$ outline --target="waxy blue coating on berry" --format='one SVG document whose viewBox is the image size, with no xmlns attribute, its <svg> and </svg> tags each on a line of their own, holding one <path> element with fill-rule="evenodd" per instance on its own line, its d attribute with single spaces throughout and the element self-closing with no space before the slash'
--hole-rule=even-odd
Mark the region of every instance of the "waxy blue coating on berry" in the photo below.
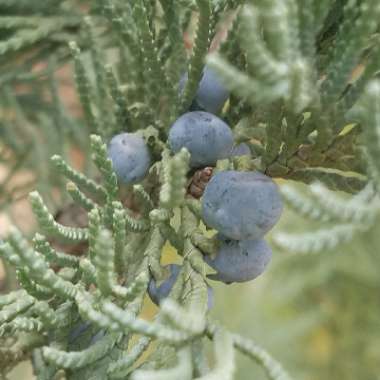
<svg viewBox="0 0 380 380">
<path fill-rule="evenodd" d="M 121 182 L 128 184 L 132 184 L 141 181 L 146 175 L 151 164 L 151 159 L 149 150 L 144 140 L 140 135 L 133 133 L 123 133 L 114 136 L 111 140 L 108 146 L 108 155 L 112 162 L 114 170 Z"/>
<path fill-rule="evenodd" d="M 214 292 L 211 286 L 207 286 L 208 302 L 208 310 L 211 310 L 213 308 L 214 304 Z"/>
<path fill-rule="evenodd" d="M 234 157 L 247 155 L 251 155 L 251 151 L 249 147 L 246 143 L 241 143 L 237 145 L 236 145 L 232 148 L 231 155 L 231 157 Z"/>
<path fill-rule="evenodd" d="M 196 100 L 199 105 L 204 109 L 209 112 L 213 113 L 217 113 L 221 111 L 223 107 L 229 96 L 229 92 L 222 83 L 215 72 L 211 68 L 206 67 L 203 74 L 198 90 L 196 94 Z"/>
<path fill-rule="evenodd" d="M 82 322 L 78 324 L 70 331 L 68 339 L 69 344 L 73 344 L 75 341 L 77 339 L 81 336 L 91 327 L 91 323 L 89 322 Z"/>
<path fill-rule="evenodd" d="M 153 302 L 158 306 L 162 300 L 168 297 L 176 280 L 181 269 L 181 266 L 176 264 L 171 264 L 164 267 L 169 269 L 169 277 L 163 282 L 159 285 L 158 287 L 154 278 L 151 279 L 148 286 L 148 293 Z"/>
<path fill-rule="evenodd" d="M 252 240 L 261 238 L 276 224 L 280 217 L 283 209 L 283 203 L 277 186 L 273 180 L 267 176 L 259 172 L 222 171 L 214 175 L 206 187 L 202 200 L 202 214 L 204 222 L 209 226 L 215 229 L 230 239 L 239 240 Z"/>
<path fill-rule="evenodd" d="M 217 160 L 221 159 L 228 158 L 231 152 L 233 144 L 233 136 L 230 127 L 221 119 L 209 113 L 200 111 L 196 111 L 187 113 L 178 118 L 169 131 L 169 143 L 171 150 L 175 153 L 179 151 L 185 146 L 188 150 L 191 155 L 190 162 L 191 167 L 200 167 L 215 164 Z"/>
<path fill-rule="evenodd" d="M 225 87 L 214 70 L 206 66 L 203 72 L 196 94 L 195 98 L 192 105 L 192 109 L 200 109 L 215 114 L 219 113 L 222 109 L 229 96 L 229 91 Z M 179 89 L 180 93 L 182 93 L 188 79 L 188 75 L 186 72 L 181 78 L 179 84 Z"/>
<path fill-rule="evenodd" d="M 205 256 L 205 261 L 218 273 L 209 275 L 208 278 L 229 284 L 235 282 L 246 282 L 254 279 L 263 273 L 271 259 L 272 255 L 271 249 L 263 239 L 255 240 L 229 240 L 222 236 L 218 235 L 220 245 L 215 259 L 208 255 Z"/>
<path fill-rule="evenodd" d="M 161 301 L 168 297 L 176 281 L 181 269 L 181 266 L 176 264 L 170 264 L 164 267 L 169 269 L 169 277 L 157 287 L 156 282 L 153 277 L 150 281 L 148 287 L 148 293 L 152 301 L 157 305 L 159 305 Z M 213 291 L 211 287 L 208 286 L 208 309 L 212 309 L 214 302 Z"/>
<path fill-rule="evenodd" d="M 88 321 L 82 321 L 72 328 L 69 334 L 68 341 L 68 345 L 74 346 L 80 344 L 84 346 L 90 346 L 94 344 L 105 336 L 105 330 L 101 329 L 102 330 L 95 329 L 97 331 L 94 331 L 94 325 Z"/>
</svg>

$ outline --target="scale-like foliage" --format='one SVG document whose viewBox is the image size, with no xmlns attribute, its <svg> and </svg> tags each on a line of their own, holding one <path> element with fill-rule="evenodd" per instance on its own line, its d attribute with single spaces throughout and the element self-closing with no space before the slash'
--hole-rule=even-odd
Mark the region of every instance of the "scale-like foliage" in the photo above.
<svg viewBox="0 0 380 380">
<path fill-rule="evenodd" d="M 331 191 L 319 182 L 312 183 L 306 191 L 294 185 L 284 185 L 281 190 L 289 207 L 297 216 L 309 221 L 301 231 L 279 232 L 274 235 L 274 243 L 281 249 L 294 255 L 285 265 L 276 272 L 280 285 L 275 281 L 273 288 L 281 287 L 281 305 L 286 303 L 308 315 L 315 315 L 316 298 L 323 309 L 326 301 L 332 306 L 327 308 L 309 324 L 303 338 L 312 339 L 313 331 L 323 331 L 324 335 L 334 340 L 333 346 L 329 348 L 329 362 L 335 363 L 329 371 L 326 367 L 315 370 L 315 375 L 323 377 L 327 374 L 333 378 L 344 377 L 350 379 L 359 377 L 371 379 L 378 371 L 377 365 L 373 364 L 373 353 L 379 349 L 379 336 L 371 316 L 377 314 L 379 307 L 376 298 L 380 288 L 380 283 L 377 275 L 378 261 L 380 208 L 378 183 L 379 177 L 378 155 L 380 151 L 379 137 L 380 117 L 380 83 L 375 79 L 366 86 L 363 94 L 353 112 L 358 124 L 364 127 L 363 139 L 365 143 L 365 157 L 368 162 L 370 180 L 364 189 L 352 196 Z M 348 355 L 357 357 L 359 363 L 367 363 L 364 367 L 355 365 L 348 369 L 340 359 Z M 298 272 L 297 280 L 284 287 L 283 280 L 284 270 L 289 277 Z M 302 316 L 293 322 L 302 325 Z M 372 311 L 363 314 L 363 309 Z M 350 300 L 349 305 L 342 300 Z M 366 342 L 361 340 L 366 335 Z M 300 257 L 297 253 L 305 254 Z"/>
<path fill-rule="evenodd" d="M 380 84 L 372 80 L 379 68 L 377 31 L 380 8 L 376 0 L 337 2 L 311 0 L 209 1 L 145 1 L 97 0 L 87 9 L 69 1 L 47 1 L 45 6 L 6 0 L 4 6 L 10 15 L 0 20 L 0 29 L 11 30 L 0 44 L 0 55 L 5 63 L 0 80 L 6 84 L 4 96 L 18 123 L 31 123 L 32 127 L 11 132 L 7 117 L 4 122 L 4 142 L 16 161 L 29 140 L 38 146 L 45 137 L 50 149 L 65 145 L 62 135 L 55 132 L 69 125 L 81 130 L 83 147 L 91 146 L 92 159 L 99 173 L 91 175 L 92 167 L 83 175 L 65 161 L 65 151 L 57 148 L 53 157 L 54 170 L 69 181 L 66 189 L 77 206 L 87 217 L 85 224 L 68 226 L 55 220 L 43 190 L 30 193 L 30 201 L 43 235 L 35 235 L 33 248 L 16 228 L 0 245 L 0 257 L 16 268 L 18 281 L 23 288 L 0 298 L 0 336 L 10 338 L 1 348 L 0 368 L 5 373 L 26 356 L 32 359 L 38 379 L 52 378 L 62 369 L 67 379 L 91 378 L 174 379 L 232 379 L 235 371 L 235 348 L 258 363 L 272 380 L 288 380 L 289 376 L 278 362 L 256 344 L 216 326 L 208 317 L 208 287 L 203 254 L 213 254 L 217 246 L 202 231 L 200 205 L 187 191 L 193 173 L 189 169 L 189 152 L 185 149 L 172 156 L 166 143 L 171 123 L 191 106 L 206 63 L 221 78 L 231 95 L 220 116 L 227 120 L 238 143 L 247 142 L 253 155 L 218 161 L 216 169 L 259 170 L 270 176 L 306 182 L 322 181 L 310 187 L 311 199 L 287 186 L 283 190 L 285 198 L 301 215 L 332 225 L 302 236 L 277 235 L 276 242 L 289 249 L 306 253 L 335 248 L 355 235 L 372 231 L 378 219 L 379 154 Z M 107 141 L 116 133 L 139 131 L 152 155 L 152 165 L 145 179 L 139 185 L 125 186 L 119 183 L 107 153 Z M 50 56 L 53 63 L 49 66 L 53 111 L 45 111 L 45 99 L 38 120 L 8 87 L 33 78 L 23 63 L 11 71 L 15 52 L 21 54 L 28 48 L 34 54 L 32 62 Z M 162 281 L 168 276 L 160 257 L 167 242 L 174 246 L 181 261 L 181 270 L 167 300 L 163 301 L 154 320 L 142 319 L 141 311 L 149 280 Z M 67 116 L 59 99 L 52 73 L 57 64 L 71 58 L 85 126 Z M 215 364 L 209 369 L 202 347 L 205 336 L 215 341 Z M 189 33 L 189 24 L 196 24 L 190 54 L 184 47 L 182 36 Z M 342 200 L 324 186 L 357 194 L 349 201 Z M 189 77 L 183 90 L 179 92 L 179 79 L 186 72 Z M 219 42 L 218 26 L 228 31 L 225 41 Z M 32 137 L 19 143 L 17 136 L 29 130 Z M 154 350 L 142 363 L 138 360 L 150 346 Z M 74 257 L 61 249 L 61 243 L 66 248 L 73 244 Z M 359 78 L 353 74 L 358 65 L 363 71 Z M 50 42 L 55 49 L 45 51 L 44 46 Z M 44 149 L 39 159 L 47 163 Z M 50 144 L 50 136 L 55 136 L 56 145 Z M 212 42 L 217 51 L 209 54 Z"/>
<path fill-rule="evenodd" d="M 82 175 L 72 175 L 73 171 L 59 157 L 54 158 L 78 187 L 89 193 L 91 189 L 106 195 L 105 199 L 91 201 L 85 196 L 75 199 L 81 207 L 84 197 L 91 203 L 88 229 L 63 226 L 54 221 L 40 195 L 34 191 L 30 197 L 36 217 L 45 233 L 67 241 L 88 240 L 88 257 L 82 259 L 57 251 L 43 235 L 36 234 L 33 249 L 16 228 L 0 246 L 0 256 L 25 274 L 24 292 L 16 291 L 0 298 L 1 304 L 0 318 L 1 335 L 12 336 L 22 339 L 21 333 L 40 335 L 39 345 L 46 366 L 38 369 L 42 375 L 62 369 L 66 370 L 66 377 L 74 379 L 82 372 L 89 376 L 99 370 L 95 363 L 104 362 L 102 371 L 110 378 L 119 378 L 132 371 L 134 378 L 177 378 L 181 375 L 192 379 L 192 367 L 191 342 L 203 335 L 215 336 L 217 366 L 201 378 L 208 379 L 231 379 L 234 370 L 233 335 L 207 327 L 208 293 L 201 256 L 193 245 L 191 238 L 200 221 L 188 208 L 183 191 L 170 185 L 178 171 L 184 177 L 189 157 L 187 151 L 182 151 L 171 159 L 168 155 L 163 161 L 162 189 L 156 203 L 142 185 L 135 186 L 134 191 L 139 193 L 143 202 L 142 215 L 133 215 L 118 202 L 111 200 L 116 196 L 113 172 L 100 138 L 92 136 L 93 159 L 104 177 L 104 185 L 96 185 Z M 183 268 L 170 298 L 162 303 L 159 313 L 154 321 L 146 321 L 139 316 L 149 279 L 152 275 L 161 276 L 163 271 L 159 263 L 163 245 L 169 238 L 177 242 L 178 254 L 183 256 Z M 133 372 L 133 364 L 154 339 L 171 347 L 182 347 L 178 355 L 178 366 L 151 372 L 144 369 Z M 173 214 L 173 207 L 179 208 L 184 218 L 183 227 L 177 232 L 170 225 Z M 78 325 L 90 324 L 94 341 L 85 343 L 85 339 L 77 329 Z M 129 350 L 128 343 L 136 333 L 147 337 Z M 70 348 L 72 338 L 82 342 L 79 350 Z M 140 237 L 140 243 L 131 250 L 127 245 Z M 146 207 L 152 208 L 147 219 L 143 214 Z M 59 310 L 67 305 L 66 316 Z M 57 334 L 58 327 L 67 333 Z M 175 181 L 183 184 L 183 179 L 177 177 Z M 102 331 L 99 338 L 94 337 Z"/>
</svg>

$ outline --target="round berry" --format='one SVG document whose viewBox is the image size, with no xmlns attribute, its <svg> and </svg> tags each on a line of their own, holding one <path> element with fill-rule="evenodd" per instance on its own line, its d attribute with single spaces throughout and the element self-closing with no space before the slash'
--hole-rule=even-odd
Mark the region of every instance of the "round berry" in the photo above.
<svg viewBox="0 0 380 380">
<path fill-rule="evenodd" d="M 273 180 L 267 176 L 259 172 L 222 171 L 214 175 L 206 187 L 202 200 L 202 214 L 204 222 L 209 226 L 215 229 L 230 239 L 239 240 L 252 240 L 261 238 L 265 234 L 276 224 L 279 219 L 282 212 L 283 206 L 282 200 L 277 186 Z"/>
<path fill-rule="evenodd" d="M 187 148 L 191 155 L 190 164 L 193 167 L 202 167 L 216 164 L 217 160 L 229 157 L 233 144 L 233 137 L 232 132 L 228 125 L 221 119 L 209 113 L 200 111 L 196 111 L 187 113 L 181 116 L 172 126 L 169 133 L 169 144 L 172 151 L 176 153 L 183 147 Z"/>
<path fill-rule="evenodd" d="M 168 297 L 176 281 L 181 269 L 181 266 L 176 264 L 170 264 L 164 267 L 169 269 L 169 274 L 168 278 L 157 287 L 156 281 L 152 278 L 149 283 L 148 288 L 148 293 L 152 301 L 157 305 L 159 305 L 161 301 Z M 214 302 L 213 291 L 211 287 L 208 286 L 208 309 L 212 309 Z"/>
<path fill-rule="evenodd" d="M 147 173 L 151 163 L 151 159 L 149 150 L 145 143 L 144 139 L 140 135 L 133 133 L 124 133 L 116 135 L 112 138 L 108 146 L 108 155 L 112 162 L 114 170 L 118 177 L 123 183 L 130 184 L 141 181 Z"/>
<path fill-rule="evenodd" d="M 191 107 L 192 110 L 202 110 L 216 114 L 220 112 L 222 109 L 229 96 L 229 92 L 222 83 L 219 78 L 215 71 L 210 68 L 206 66 L 204 70 L 197 90 L 196 95 Z M 181 78 L 179 85 L 179 89 L 180 93 L 182 93 L 188 79 L 188 75 L 186 72 Z"/>
<path fill-rule="evenodd" d="M 251 155 L 251 151 L 249 147 L 246 143 L 240 143 L 242 144 L 235 145 L 232 149 L 231 153 L 231 157 L 234 157 L 247 155 Z"/>
<path fill-rule="evenodd" d="M 69 332 L 68 341 L 71 345 L 72 344 L 90 329 L 91 325 L 91 323 L 89 322 L 81 322 L 74 326 L 73 329 Z"/>
<path fill-rule="evenodd" d="M 214 292 L 211 286 L 207 286 L 208 300 L 208 310 L 211 310 L 213 308 L 214 304 Z"/>
<path fill-rule="evenodd" d="M 214 258 L 208 255 L 205 256 L 205 261 L 218 273 L 207 276 L 211 279 L 223 282 L 228 284 L 235 282 L 246 282 L 254 279 L 263 273 L 271 259 L 272 255 L 271 249 L 263 239 L 255 240 L 231 240 L 219 235 L 219 248 L 217 254 Z"/>
<path fill-rule="evenodd" d="M 155 279 L 151 277 L 148 287 L 148 293 L 152 301 L 158 306 L 162 300 L 168 297 L 177 278 L 181 270 L 181 266 L 176 264 L 171 264 L 164 267 L 169 269 L 169 277 L 163 282 L 158 286 L 157 285 Z"/>
<path fill-rule="evenodd" d="M 72 347 L 77 347 L 78 345 L 89 346 L 94 344 L 105 336 L 105 330 L 100 330 L 95 327 L 91 322 L 85 321 L 81 321 L 75 325 L 69 333 L 68 340 L 68 344 Z"/>
</svg>

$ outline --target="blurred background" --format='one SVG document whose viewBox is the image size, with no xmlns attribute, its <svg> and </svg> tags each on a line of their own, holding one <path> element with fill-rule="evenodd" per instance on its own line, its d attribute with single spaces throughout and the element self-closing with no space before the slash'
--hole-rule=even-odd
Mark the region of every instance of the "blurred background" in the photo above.
<svg viewBox="0 0 380 380">
<path fill-rule="evenodd" d="M 279 360 L 296 380 L 373 380 L 380 379 L 380 285 L 378 248 L 380 236 L 375 230 L 368 235 L 359 235 L 355 241 L 332 252 L 304 255 L 294 255 L 280 251 L 273 245 L 273 259 L 266 273 L 250 283 L 226 285 L 210 281 L 215 293 L 215 305 L 210 314 L 230 329 L 252 339 L 265 348 Z M 5 236 L 11 224 L 16 224 L 29 236 L 36 228 L 27 197 L 28 192 L 35 188 L 41 191 L 53 211 L 60 212 L 69 201 L 61 192 L 65 185 L 49 165 L 49 157 L 57 153 L 62 154 L 76 169 L 91 172 L 92 168 L 87 166 L 87 152 L 86 133 L 73 80 L 72 64 L 66 64 L 67 50 L 60 48 L 75 36 L 80 36 L 82 26 L 77 22 L 76 13 L 69 10 L 67 18 L 71 22 L 56 35 L 54 57 L 59 56 L 60 65 L 53 59 L 48 45 L 40 43 L 23 52 L 7 51 L 0 65 L 0 238 Z M 286 208 L 281 221 L 273 231 L 312 231 L 316 226 Z M 237 380 L 266 379 L 265 375 L 253 363 L 238 354 Z M 17 287 L 13 271 L 0 263 L 0 294 Z M 30 363 L 24 363 L 11 372 L 10 379 L 15 380 L 33 379 Z M 0 52 L 3 42 L 11 37 L 12 29 L 4 20 L 0 31 Z M 6 16 L 12 14 L 11 1 L 0 2 L 0 14 Z M 147 298 L 144 313 L 146 318 L 152 317 L 157 309 Z M 167 246 L 164 261 L 171 262 L 178 260 L 173 250 Z M 20 15 L 29 14 L 28 2 L 19 1 Z M 305 185 L 294 184 L 302 192 Z M 43 15 L 42 1 L 38 14 Z M 185 35 L 185 39 L 191 47 L 190 39 Z M 190 22 L 189 34 L 193 33 Z"/>
</svg>

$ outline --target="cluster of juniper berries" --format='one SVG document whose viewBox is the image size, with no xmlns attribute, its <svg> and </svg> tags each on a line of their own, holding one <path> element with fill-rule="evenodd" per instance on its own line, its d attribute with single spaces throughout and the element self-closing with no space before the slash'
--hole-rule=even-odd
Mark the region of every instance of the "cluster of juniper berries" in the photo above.
<svg viewBox="0 0 380 380">
<path fill-rule="evenodd" d="M 273 252 L 262 237 L 279 221 L 283 206 L 277 186 L 271 178 L 257 171 L 246 171 L 224 170 L 208 176 L 202 199 L 202 214 L 205 225 L 219 231 L 215 237 L 218 248 L 216 254 L 204 254 L 204 260 L 217 272 L 208 276 L 211 279 L 228 283 L 250 281 L 263 273 L 271 258 Z M 190 168 L 195 169 L 212 169 L 218 160 L 251 154 L 250 147 L 244 143 L 235 145 L 231 128 L 218 116 L 229 96 L 228 92 L 213 71 L 206 66 L 195 97 L 188 112 L 180 116 L 171 127 L 168 136 L 168 144 L 173 154 L 185 147 L 190 154 Z M 109 144 L 108 152 L 115 171 L 121 181 L 126 184 L 132 184 L 141 181 L 147 173 L 151 164 L 151 156 L 142 136 L 138 133 L 124 133 L 114 136 Z M 148 290 L 151 299 L 157 304 L 168 296 L 180 272 L 180 265 L 171 264 L 166 267 L 169 274 L 166 280 L 158 285 L 153 278 L 150 282 Z M 180 79 L 179 92 L 183 91 L 187 78 L 186 74 Z M 209 286 L 209 307 L 212 307 L 212 290 Z"/>
</svg>

